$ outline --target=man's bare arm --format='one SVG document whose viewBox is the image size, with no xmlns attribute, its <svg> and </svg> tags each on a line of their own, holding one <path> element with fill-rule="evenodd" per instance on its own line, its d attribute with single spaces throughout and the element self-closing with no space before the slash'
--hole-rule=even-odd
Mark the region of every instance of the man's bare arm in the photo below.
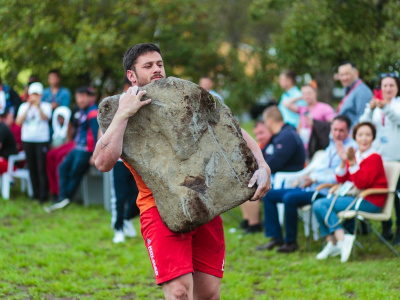
<svg viewBox="0 0 400 300">
<path fill-rule="evenodd" d="M 136 86 L 128 89 L 128 91 L 120 98 L 118 109 L 110 125 L 102 137 L 98 141 L 93 156 L 95 165 L 101 172 L 106 172 L 111 170 L 121 155 L 122 149 L 123 138 L 129 117 L 133 115 L 143 106 L 151 102 L 151 100 L 140 101 L 142 97 L 147 92 L 143 91 L 137 92 L 138 88 Z"/>
<path fill-rule="evenodd" d="M 242 128 L 242 135 L 253 154 L 259 167 L 259 168 L 254 174 L 249 183 L 249 187 L 253 187 L 256 182 L 258 186 L 255 194 L 250 200 L 252 201 L 261 200 L 271 188 L 271 171 L 268 165 L 264 159 L 260 148 L 254 139 Z"/>
</svg>

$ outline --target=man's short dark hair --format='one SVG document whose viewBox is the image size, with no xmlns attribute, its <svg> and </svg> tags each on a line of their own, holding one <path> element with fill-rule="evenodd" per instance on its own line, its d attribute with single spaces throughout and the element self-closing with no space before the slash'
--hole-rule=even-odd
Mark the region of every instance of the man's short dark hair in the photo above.
<svg viewBox="0 0 400 300">
<path fill-rule="evenodd" d="M 350 130 L 351 128 L 351 122 L 350 118 L 345 115 L 340 115 L 336 116 L 333 120 L 332 123 L 337 120 L 340 121 L 345 122 L 347 126 L 347 129 Z"/>
<path fill-rule="evenodd" d="M 292 81 L 292 84 L 295 85 L 296 81 L 296 73 L 292 70 L 285 70 L 280 73 L 283 74 Z"/>
<path fill-rule="evenodd" d="M 48 75 L 53 74 L 55 74 L 59 76 L 60 77 L 61 77 L 60 72 L 58 69 L 51 69 L 48 73 Z"/>
<path fill-rule="evenodd" d="M 134 66 L 139 56 L 140 56 L 149 52 L 158 52 L 161 56 L 161 52 L 158 46 L 154 44 L 150 43 L 145 43 L 141 44 L 137 44 L 128 49 L 125 54 L 123 60 L 123 66 L 126 74 L 127 70 L 131 70 L 135 71 L 135 70 Z"/>
<path fill-rule="evenodd" d="M 338 68 L 344 65 L 346 65 L 350 64 L 352 68 L 357 69 L 357 67 L 355 63 L 351 61 L 348 60 L 346 61 L 341 62 L 338 66 Z"/>
<path fill-rule="evenodd" d="M 361 127 L 366 126 L 370 127 L 370 128 L 372 132 L 373 140 L 375 140 L 376 134 L 376 128 L 374 124 L 370 122 L 359 122 L 361 123 L 357 123 L 353 128 L 353 139 L 355 140 L 357 132 Z"/>
</svg>

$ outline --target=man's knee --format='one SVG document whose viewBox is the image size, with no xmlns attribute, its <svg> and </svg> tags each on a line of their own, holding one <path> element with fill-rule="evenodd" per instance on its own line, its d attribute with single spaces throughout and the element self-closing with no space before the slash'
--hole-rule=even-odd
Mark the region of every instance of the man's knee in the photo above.
<svg viewBox="0 0 400 300">
<path fill-rule="evenodd" d="M 193 293 L 192 291 L 192 287 L 191 274 L 190 274 L 187 274 L 162 284 L 162 288 L 166 299 L 176 300 L 185 299 L 189 299 L 189 296 Z M 189 278 L 188 279 L 188 275 L 191 277 Z"/>
</svg>

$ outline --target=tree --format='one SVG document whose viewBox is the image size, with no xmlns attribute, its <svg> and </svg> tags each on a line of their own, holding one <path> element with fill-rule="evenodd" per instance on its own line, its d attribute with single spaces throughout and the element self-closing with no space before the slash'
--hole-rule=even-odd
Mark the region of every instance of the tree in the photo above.
<svg viewBox="0 0 400 300">
<path fill-rule="evenodd" d="M 171 1 L 151 0 L 147 1 L 137 0 L 130 1 L 116 0 L 74 0 L 56 1 L 48 0 L 36 1 L 24 0 L 12 1 L 0 0 L 0 22 L 3 45 L 0 49 L 0 55 L 8 64 L 10 71 L 7 75 L 8 81 L 15 85 L 18 72 L 28 68 L 34 73 L 38 73 L 45 84 L 47 71 L 56 67 L 62 71 L 64 85 L 73 88 L 84 84 L 95 83 L 100 94 L 114 93 L 122 84 L 124 73 L 122 67 L 122 57 L 127 48 L 135 43 L 152 42 L 160 44 L 164 54 L 168 74 L 189 78 L 200 77 L 203 72 L 215 69 L 222 61 L 218 54 L 218 38 L 213 29 L 214 23 L 200 2 L 192 0 L 179 0 Z"/>
</svg>

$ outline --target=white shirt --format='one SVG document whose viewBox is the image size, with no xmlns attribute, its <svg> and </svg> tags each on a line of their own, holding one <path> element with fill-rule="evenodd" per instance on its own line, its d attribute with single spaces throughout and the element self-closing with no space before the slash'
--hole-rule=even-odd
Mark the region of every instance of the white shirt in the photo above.
<svg viewBox="0 0 400 300">
<path fill-rule="evenodd" d="M 29 107 L 29 103 L 22 103 L 18 111 L 18 116 L 22 115 L 28 110 L 26 117 L 22 125 L 21 132 L 21 140 L 24 142 L 31 142 L 35 143 L 48 142 L 50 139 L 50 133 L 49 122 L 48 120 L 44 120 L 40 117 L 40 113 L 38 108 L 34 106 Z M 51 104 L 46 102 L 41 102 L 40 107 L 42 111 L 49 119 L 51 118 L 52 110 Z"/>
</svg>

